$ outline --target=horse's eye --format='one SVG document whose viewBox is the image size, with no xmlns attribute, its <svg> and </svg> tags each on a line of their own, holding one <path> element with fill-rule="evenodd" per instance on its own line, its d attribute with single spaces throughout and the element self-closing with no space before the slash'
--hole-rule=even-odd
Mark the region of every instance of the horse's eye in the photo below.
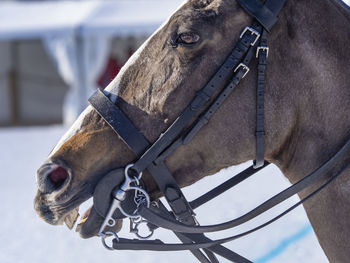
<svg viewBox="0 0 350 263">
<path fill-rule="evenodd" d="M 198 34 L 192 33 L 182 33 L 178 35 L 176 39 L 171 41 L 171 43 L 173 47 L 177 47 L 179 45 L 190 45 L 194 44 L 199 41 L 200 38 Z"/>
<path fill-rule="evenodd" d="M 179 35 L 178 39 L 178 43 L 188 44 L 192 44 L 196 43 L 199 39 L 199 35 L 198 35 L 194 33 L 183 33 Z"/>
</svg>

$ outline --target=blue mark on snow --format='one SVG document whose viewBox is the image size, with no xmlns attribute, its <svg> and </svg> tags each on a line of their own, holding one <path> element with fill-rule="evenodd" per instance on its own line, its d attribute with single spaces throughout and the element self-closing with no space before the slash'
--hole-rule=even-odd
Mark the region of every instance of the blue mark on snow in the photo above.
<svg viewBox="0 0 350 263">
<path fill-rule="evenodd" d="M 298 241 L 307 235 L 311 232 L 312 232 L 312 228 L 310 224 L 308 224 L 308 225 L 304 227 L 299 231 L 293 235 L 281 241 L 277 246 L 267 253 L 261 257 L 253 261 L 255 263 L 265 263 L 273 259 L 281 254 L 292 244 Z"/>
</svg>

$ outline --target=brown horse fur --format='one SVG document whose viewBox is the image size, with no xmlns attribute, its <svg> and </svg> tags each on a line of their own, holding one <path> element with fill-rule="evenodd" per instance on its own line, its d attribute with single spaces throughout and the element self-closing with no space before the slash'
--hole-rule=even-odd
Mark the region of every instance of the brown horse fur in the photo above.
<svg viewBox="0 0 350 263">
<path fill-rule="evenodd" d="M 277 165 L 292 184 L 317 168 L 335 153 L 350 136 L 350 73 L 350 12 L 337 0 L 288 0 L 279 17 L 279 21 L 269 35 L 270 54 L 268 61 L 265 107 L 266 144 L 265 159 Z M 139 130 L 152 142 L 170 125 L 198 91 L 217 70 L 235 44 L 242 29 L 253 21 L 233 0 L 189 0 L 138 50 L 116 78 L 106 89 L 112 100 L 118 95 L 121 99 L 118 103 Z M 48 162 L 43 166 L 49 169 L 53 162 L 66 168 L 69 173 L 69 179 L 64 186 L 56 191 L 45 192 L 40 177 L 48 175 L 42 167 L 38 174 L 39 189 L 35 202 L 35 207 L 40 216 L 52 224 L 60 224 L 67 213 L 91 196 L 97 182 L 107 171 L 134 162 L 136 157 L 100 117 L 89 106 L 74 126 L 50 154 Z M 199 133 L 189 145 L 181 147 L 167 160 L 167 164 L 181 186 L 192 184 L 205 176 L 213 174 L 223 168 L 241 163 L 255 158 L 255 97 L 256 65 L 252 62 L 251 71 L 205 127 Z M 330 262 L 348 262 L 350 257 L 350 185 L 349 170 L 304 206 L 311 223 Z M 199 42 L 193 46 L 173 48 L 168 42 L 182 32 L 194 32 L 200 36 Z M 157 195 L 156 185 L 147 173 L 143 176 L 147 189 Z M 312 190 L 308 190 L 299 195 L 304 196 Z"/>
</svg>

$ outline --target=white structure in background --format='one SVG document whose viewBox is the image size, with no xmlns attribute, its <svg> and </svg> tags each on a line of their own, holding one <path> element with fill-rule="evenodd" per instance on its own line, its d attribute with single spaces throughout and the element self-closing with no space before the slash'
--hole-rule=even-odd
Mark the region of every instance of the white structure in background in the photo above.
<svg viewBox="0 0 350 263">
<path fill-rule="evenodd" d="M 149 35 L 157 29 L 181 4 L 184 0 L 176 0 L 166 1 L 162 0 L 108 1 L 94 1 L 80 1 L 74 2 L 70 1 L 36 2 L 6 2 L 0 3 L 0 40 L 10 41 L 15 40 L 41 39 L 47 52 L 53 59 L 60 75 L 69 87 L 69 91 L 64 99 L 63 114 L 63 120 L 65 124 L 71 124 L 86 106 L 88 98 L 96 88 L 96 80 L 105 65 L 107 57 L 110 51 L 111 37 L 122 36 L 142 36 Z"/>
</svg>

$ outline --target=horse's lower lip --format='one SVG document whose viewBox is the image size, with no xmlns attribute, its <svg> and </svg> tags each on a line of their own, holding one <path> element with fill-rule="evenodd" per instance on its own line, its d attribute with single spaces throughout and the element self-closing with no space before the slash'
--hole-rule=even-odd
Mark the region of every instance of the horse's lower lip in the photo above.
<svg viewBox="0 0 350 263">
<path fill-rule="evenodd" d="M 78 224 L 75 232 L 79 232 L 80 236 L 83 238 L 90 238 L 98 235 L 100 228 L 104 221 L 104 217 L 98 214 L 94 207 L 93 206 L 87 211 L 86 211 L 84 215 Z M 122 225 L 123 221 L 122 219 L 118 219 L 117 218 L 116 223 L 113 227 L 107 227 L 103 230 L 106 231 L 111 231 L 117 233 L 121 230 Z"/>
<path fill-rule="evenodd" d="M 72 230 L 74 227 L 76 225 L 75 230 L 76 232 L 80 233 L 81 237 L 85 238 L 89 238 L 98 235 L 99 228 L 102 223 L 103 219 L 98 216 L 96 218 L 96 214 L 91 216 L 92 218 L 89 218 L 89 217 L 93 208 L 92 209 L 92 206 L 86 210 L 80 218 L 79 222 L 76 224 L 76 223 L 79 217 L 79 207 L 76 208 L 70 211 L 64 218 L 64 222 L 68 228 L 68 229 Z M 107 230 L 117 233 L 120 231 L 122 224 L 122 220 L 116 220 L 116 225 Z M 89 219 L 87 218 L 91 219 L 87 226 L 84 226 L 84 223 Z"/>
</svg>

